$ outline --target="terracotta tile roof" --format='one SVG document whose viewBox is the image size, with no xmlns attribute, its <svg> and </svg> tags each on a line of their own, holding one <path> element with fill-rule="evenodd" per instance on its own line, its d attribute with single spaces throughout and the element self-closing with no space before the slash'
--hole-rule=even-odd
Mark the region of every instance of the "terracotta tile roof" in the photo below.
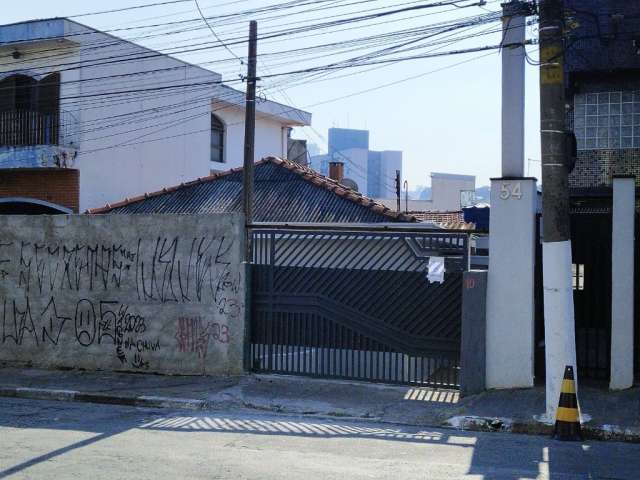
<svg viewBox="0 0 640 480">
<path fill-rule="evenodd" d="M 437 211 L 423 211 L 421 212 L 409 212 L 409 214 L 415 217 L 420 222 L 428 222 L 433 223 L 445 229 L 458 230 L 471 230 L 475 229 L 475 225 L 472 223 L 468 223 L 464 221 L 464 215 L 462 211 L 445 212 Z"/>
<path fill-rule="evenodd" d="M 255 164 L 255 192 L 256 198 L 255 221 L 322 222 L 417 222 L 414 216 L 396 212 L 351 189 L 300 164 L 275 157 L 268 157 Z M 206 213 L 230 211 L 240 211 L 242 206 L 241 189 L 242 167 L 223 172 L 113 203 L 100 208 L 87 210 L 88 214 L 123 213 Z"/>
</svg>

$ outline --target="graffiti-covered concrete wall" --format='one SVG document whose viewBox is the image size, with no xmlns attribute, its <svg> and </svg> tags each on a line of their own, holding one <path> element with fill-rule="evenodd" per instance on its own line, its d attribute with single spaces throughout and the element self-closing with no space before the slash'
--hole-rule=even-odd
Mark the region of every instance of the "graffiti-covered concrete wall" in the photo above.
<svg viewBox="0 0 640 480">
<path fill-rule="evenodd" d="M 0 216 L 0 362 L 21 365 L 157 372 L 177 374 L 233 374 L 242 372 L 244 334 L 245 282 L 241 261 L 243 244 L 243 219 L 237 214 L 214 215 Z"/>
</svg>

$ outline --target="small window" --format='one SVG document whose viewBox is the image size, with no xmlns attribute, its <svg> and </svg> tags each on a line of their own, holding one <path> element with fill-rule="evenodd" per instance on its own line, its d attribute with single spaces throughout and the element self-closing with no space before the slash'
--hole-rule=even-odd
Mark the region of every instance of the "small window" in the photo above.
<svg viewBox="0 0 640 480">
<path fill-rule="evenodd" d="M 596 94 L 575 94 L 574 99 L 573 126 L 576 137 L 578 150 L 607 149 L 635 148 L 636 142 L 640 145 L 640 92 L 604 92 Z"/>
<path fill-rule="evenodd" d="M 225 130 L 224 125 L 220 119 L 215 115 L 212 114 L 211 119 L 211 156 L 210 160 L 213 162 L 224 163 L 224 136 Z"/>
<path fill-rule="evenodd" d="M 573 290 L 577 290 L 580 291 L 584 290 L 584 264 L 572 264 Z"/>
</svg>

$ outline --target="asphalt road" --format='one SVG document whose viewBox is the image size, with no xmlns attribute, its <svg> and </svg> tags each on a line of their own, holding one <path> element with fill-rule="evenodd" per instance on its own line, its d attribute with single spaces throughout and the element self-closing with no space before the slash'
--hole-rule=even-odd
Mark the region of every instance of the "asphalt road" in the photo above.
<svg viewBox="0 0 640 480">
<path fill-rule="evenodd" d="M 0 478 L 56 479 L 60 478 L 103 479 L 219 479 L 370 479 L 374 478 L 413 479 L 559 479 L 640 479 L 640 445 L 606 442 L 570 443 L 554 441 L 541 437 L 491 433 L 484 434 L 459 432 L 451 430 L 411 428 L 378 424 L 239 412 L 188 412 L 62 402 L 53 402 L 0 398 Z"/>
</svg>

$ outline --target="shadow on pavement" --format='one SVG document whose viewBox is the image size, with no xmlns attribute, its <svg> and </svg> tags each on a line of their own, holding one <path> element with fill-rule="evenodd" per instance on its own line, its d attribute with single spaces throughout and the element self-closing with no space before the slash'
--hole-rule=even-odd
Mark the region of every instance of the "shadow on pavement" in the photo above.
<svg viewBox="0 0 640 480">
<path fill-rule="evenodd" d="M 89 407 L 80 404 L 15 400 L 3 402 L 0 412 L 0 427 L 61 430 L 88 431 L 96 435 L 24 461 L 0 471 L 0 478 L 5 478 L 34 466 L 131 430 L 178 432 L 201 435 L 238 434 L 266 437 L 287 436 L 326 439 L 348 439 L 375 440 L 411 444 L 416 459 L 438 462 L 438 449 L 415 450 L 421 445 L 453 447 L 460 465 L 468 465 L 467 473 L 472 479 L 491 480 L 522 480 L 542 478 L 557 480 L 601 478 L 634 479 L 640 478 L 640 446 L 610 442 L 566 443 L 553 441 L 547 438 L 496 433 L 479 433 L 337 420 L 236 412 L 205 413 L 179 412 L 167 415 L 167 411 L 103 405 Z M 323 451 L 320 443 L 317 451 Z"/>
<path fill-rule="evenodd" d="M 75 450 L 82 448 L 103 440 L 119 433 L 121 433 L 119 430 L 114 432 L 105 432 L 92 437 L 55 450 L 43 455 L 36 457 L 4 470 L 0 471 L 0 479 L 7 478 L 10 476 L 20 472 L 40 463 L 45 462 L 69 452 Z"/>
</svg>

